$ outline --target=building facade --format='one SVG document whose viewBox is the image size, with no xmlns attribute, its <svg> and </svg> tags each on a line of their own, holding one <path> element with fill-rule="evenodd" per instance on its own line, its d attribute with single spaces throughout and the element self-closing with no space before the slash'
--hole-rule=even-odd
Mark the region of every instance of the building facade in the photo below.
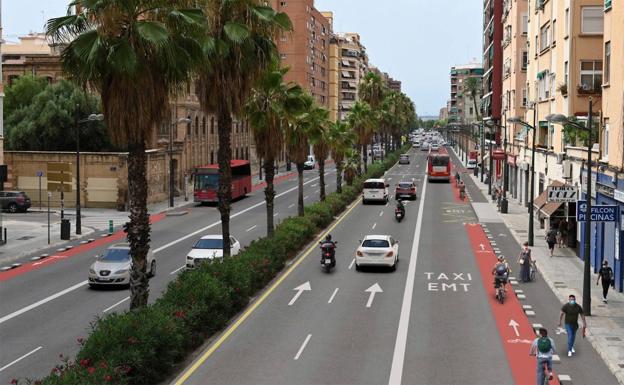
<svg viewBox="0 0 624 385">
<path fill-rule="evenodd" d="M 476 107 L 471 95 L 466 93 L 465 84 L 467 79 L 476 77 L 478 86 L 482 84 L 483 68 L 480 63 L 472 63 L 472 64 L 453 66 L 450 71 L 450 107 L 448 113 L 448 119 L 450 123 L 465 124 L 470 124 L 478 121 L 477 118 L 483 102 L 481 89 L 476 97 Z"/>
<path fill-rule="evenodd" d="M 275 10 L 286 13 L 289 17 L 293 25 L 293 31 L 280 34 L 277 43 L 282 67 L 289 67 L 290 71 L 285 75 L 285 80 L 294 82 L 300 85 L 309 92 L 321 106 L 329 107 L 329 72 L 330 42 L 332 35 L 332 26 L 328 18 L 315 8 L 313 0 L 273 0 L 272 5 Z"/>
<path fill-rule="evenodd" d="M 503 26 L 501 22 L 503 11 L 503 0 L 484 0 L 483 5 L 483 11 L 484 15 L 483 22 L 483 79 L 482 116 L 484 120 L 493 120 L 500 125 L 501 112 L 502 74 L 502 56 Z"/>
</svg>

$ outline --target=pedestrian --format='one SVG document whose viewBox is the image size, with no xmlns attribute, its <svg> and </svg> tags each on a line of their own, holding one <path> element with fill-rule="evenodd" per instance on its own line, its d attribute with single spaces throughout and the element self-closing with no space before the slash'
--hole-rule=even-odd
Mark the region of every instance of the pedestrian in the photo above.
<svg viewBox="0 0 624 385">
<path fill-rule="evenodd" d="M 552 358 L 555 353 L 555 344 L 553 339 L 549 337 L 546 328 L 539 328 L 539 337 L 535 338 L 531 345 L 529 354 L 532 356 L 536 356 L 537 360 L 537 372 L 536 370 L 537 385 L 543 385 L 545 381 L 546 372 L 542 369 L 545 362 L 546 364 L 548 375 L 548 379 L 552 381 Z"/>
<path fill-rule="evenodd" d="M 557 242 L 557 230 L 555 227 L 551 227 L 547 233 L 546 234 L 546 241 L 548 245 L 548 247 L 550 251 L 550 257 L 553 257 L 554 249 Z"/>
<path fill-rule="evenodd" d="M 607 304 L 607 296 L 610 286 L 614 286 L 615 281 L 613 272 L 612 268 L 608 265 L 608 261 L 604 260 L 601 268 L 598 274 L 597 286 L 601 280 L 602 281 L 603 293 L 603 303 Z"/>
<path fill-rule="evenodd" d="M 568 357 L 571 357 L 575 352 L 574 346 L 576 334 L 579 327 L 578 320 L 579 314 L 583 321 L 583 325 L 582 336 L 584 337 L 587 329 L 587 325 L 584 313 L 582 307 L 577 304 L 575 295 L 571 294 L 568 299 L 570 300 L 561 308 L 561 311 L 559 321 L 559 327 L 562 327 L 562 321 L 565 316 L 565 328 L 567 335 L 567 339 Z"/>
<path fill-rule="evenodd" d="M 559 222 L 558 229 L 558 244 L 560 248 L 562 247 L 566 248 L 566 241 L 567 223 L 565 219 L 563 219 Z"/>
<path fill-rule="evenodd" d="M 518 257 L 517 262 L 520 266 L 520 276 L 519 278 L 522 282 L 526 282 L 530 281 L 530 267 L 532 262 L 531 251 L 529 248 L 528 242 L 524 242 L 523 248 Z"/>
</svg>

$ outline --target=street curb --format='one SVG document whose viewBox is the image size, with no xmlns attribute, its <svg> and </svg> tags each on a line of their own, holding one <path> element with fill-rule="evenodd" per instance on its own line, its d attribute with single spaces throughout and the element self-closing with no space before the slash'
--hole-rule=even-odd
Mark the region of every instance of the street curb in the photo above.
<svg viewBox="0 0 624 385">
<path fill-rule="evenodd" d="M 173 211 L 173 210 L 165 213 L 166 216 L 169 217 L 174 217 L 187 215 L 190 211 L 191 210 L 177 211 Z"/>
</svg>

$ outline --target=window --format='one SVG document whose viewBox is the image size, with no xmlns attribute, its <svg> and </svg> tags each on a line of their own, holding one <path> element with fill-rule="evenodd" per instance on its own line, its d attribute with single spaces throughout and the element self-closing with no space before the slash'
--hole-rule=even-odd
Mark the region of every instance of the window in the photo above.
<svg viewBox="0 0 624 385">
<path fill-rule="evenodd" d="M 609 142 L 609 120 L 610 119 L 606 118 L 604 120 L 604 124 L 602 132 L 602 160 L 607 160 L 608 158 L 609 150 L 608 146 Z"/>
<path fill-rule="evenodd" d="M 206 135 L 206 119 L 205 115 L 202 119 L 202 134 L 205 135 Z"/>
<path fill-rule="evenodd" d="M 551 37 L 552 43 L 551 41 L 552 46 L 555 46 L 556 44 L 556 20 L 554 20 L 552 22 L 552 26 Z"/>
<path fill-rule="evenodd" d="M 522 14 L 522 34 L 525 35 L 528 33 L 528 15 L 524 14 L 523 16 Z"/>
<path fill-rule="evenodd" d="M 565 13 L 564 28 L 565 36 L 567 36 L 569 35 L 569 31 L 570 15 L 569 8 L 567 8 L 565 9 Z"/>
<path fill-rule="evenodd" d="M 215 122 L 214 117 L 211 117 L 210 126 L 210 134 L 214 134 L 214 128 L 215 124 L 214 124 Z"/>
<path fill-rule="evenodd" d="M 521 56 L 522 54 L 521 61 L 521 68 L 522 70 L 526 70 L 528 66 L 528 51 L 522 51 Z"/>
<path fill-rule="evenodd" d="M 547 24 L 540 28 L 539 47 L 541 53 L 543 51 L 550 47 L 550 26 L 551 25 Z"/>
<path fill-rule="evenodd" d="M 605 48 L 604 69 L 604 84 L 609 84 L 610 78 L 610 65 L 611 49 L 610 42 L 606 42 L 605 44 Z"/>
<path fill-rule="evenodd" d="M 580 74 L 581 86 L 582 90 L 587 91 L 597 90 L 602 84 L 602 61 L 582 61 Z"/>
<path fill-rule="evenodd" d="M 280 59 L 283 60 L 285 60 L 287 57 L 287 55 L 283 53 L 280 54 Z"/>
<path fill-rule="evenodd" d="M 287 2 L 285 1 L 280 1 L 280 5 L 281 7 L 285 7 L 287 4 Z"/>
<path fill-rule="evenodd" d="M 569 65 L 568 61 L 565 61 L 564 64 L 564 83 L 567 87 L 568 86 L 569 80 Z"/>
<path fill-rule="evenodd" d="M 581 13 L 582 15 L 581 32 L 585 34 L 602 34 L 603 32 L 604 12 L 603 7 L 597 6 L 587 6 L 582 8 Z"/>
<path fill-rule="evenodd" d="M 192 133 L 192 120 L 190 116 L 187 116 L 187 119 L 189 119 L 189 123 L 187 123 L 187 136 L 190 136 Z"/>
</svg>

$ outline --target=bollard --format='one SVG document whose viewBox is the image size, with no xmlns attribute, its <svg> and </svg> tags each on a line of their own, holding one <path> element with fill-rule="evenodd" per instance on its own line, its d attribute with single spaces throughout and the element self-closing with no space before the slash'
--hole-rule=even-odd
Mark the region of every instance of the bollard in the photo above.
<svg viewBox="0 0 624 385">
<path fill-rule="evenodd" d="M 113 233 L 113 220 L 109 220 L 109 230 L 108 228 L 109 235 L 112 235 Z"/>
</svg>

